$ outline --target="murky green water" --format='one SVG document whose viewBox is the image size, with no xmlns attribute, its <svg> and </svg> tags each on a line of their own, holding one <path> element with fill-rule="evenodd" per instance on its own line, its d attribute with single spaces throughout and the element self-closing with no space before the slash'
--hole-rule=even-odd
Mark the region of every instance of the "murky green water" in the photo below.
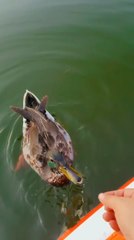
<svg viewBox="0 0 134 240">
<path fill-rule="evenodd" d="M 134 163 L 134 66 L 134 0 L 123 1 L 97 0 L 48 0 L 28 0 L 18 1 L 0 0 L 0 110 L 0 219 L 0 240 L 7 240 L 30 240 L 56 240 L 65 227 L 71 226 L 83 215 L 98 203 L 97 194 L 104 190 L 117 188 L 133 175 Z M 13 169 L 21 149 L 21 132 L 22 120 L 9 110 L 10 105 L 22 105 L 22 99 L 25 89 L 31 90 L 41 98 L 46 93 L 49 97 L 48 110 L 55 114 L 57 118 L 69 132 L 73 140 L 75 151 L 76 166 L 85 176 L 84 185 L 81 189 L 71 186 L 61 189 L 48 186 L 30 169 L 24 169 L 16 174 Z"/>
</svg>

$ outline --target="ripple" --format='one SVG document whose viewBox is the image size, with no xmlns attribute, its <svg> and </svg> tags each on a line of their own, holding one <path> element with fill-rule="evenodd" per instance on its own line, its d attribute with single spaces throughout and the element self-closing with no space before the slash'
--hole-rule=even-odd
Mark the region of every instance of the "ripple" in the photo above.
<svg viewBox="0 0 134 240">
<path fill-rule="evenodd" d="M 10 130 L 7 137 L 6 147 L 5 151 L 6 149 L 6 160 L 8 164 L 9 165 L 11 170 L 13 170 L 14 169 L 13 164 L 11 161 L 14 150 L 15 148 L 16 150 L 16 146 L 15 146 L 17 142 L 17 147 L 18 145 L 18 144 L 15 137 L 15 130 L 18 123 L 18 121 L 20 117 L 17 117 L 14 122 L 12 126 L 11 125 Z"/>
<path fill-rule="evenodd" d="M 25 0 L 20 2 L 14 1 L 13 3 L 2 0 L 0 11 L 0 26 L 1 30 L 0 43 L 0 135 L 1 148 L 0 177 L 1 184 L 0 195 L 5 206 L 0 208 L 5 220 L 4 230 L 10 240 L 10 228 L 15 226 L 11 231 L 16 233 L 16 223 L 18 222 L 18 228 L 19 234 L 23 229 L 26 234 L 24 238 L 31 239 L 54 239 L 52 229 L 56 235 L 73 224 L 90 209 L 92 202 L 90 196 L 96 201 L 97 193 L 102 189 L 119 185 L 122 178 L 128 179 L 133 170 L 133 165 L 130 161 L 133 157 L 133 123 L 134 119 L 133 108 L 133 83 L 132 74 L 133 60 L 132 56 L 133 42 L 133 1 L 115 1 L 83 0 L 71 1 Z M 19 172 L 14 172 L 14 168 L 21 150 L 22 120 L 8 109 L 11 104 L 22 105 L 22 99 L 25 89 L 29 89 L 40 96 L 46 93 L 50 96 L 50 108 L 66 127 L 70 134 L 74 144 L 75 152 L 76 166 L 86 178 L 81 190 L 70 184 L 67 188 L 57 189 L 52 187 L 43 182 L 37 174 L 31 168 L 23 169 Z M 75 218 L 68 219 L 68 209 Z M 29 233 L 33 233 L 33 237 L 29 238 Z M 117 168 L 119 174 L 115 178 Z M 44 235 L 39 236 L 42 229 Z M 126 169 L 126 158 L 128 164 Z M 25 216 L 29 217 L 27 222 Z M 11 221 L 8 227 L 10 217 Z M 23 221 L 19 221 L 22 217 Z M 35 220 L 33 225 L 34 216 Z"/>
</svg>

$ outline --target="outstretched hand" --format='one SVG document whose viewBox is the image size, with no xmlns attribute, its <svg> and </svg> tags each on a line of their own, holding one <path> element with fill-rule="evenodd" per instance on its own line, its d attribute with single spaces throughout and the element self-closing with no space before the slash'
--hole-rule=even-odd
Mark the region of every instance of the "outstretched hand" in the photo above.
<svg viewBox="0 0 134 240">
<path fill-rule="evenodd" d="M 104 220 L 108 222 L 109 222 L 110 226 L 116 231 L 120 231 L 124 236 L 126 239 L 127 240 L 134 240 L 134 189 L 122 189 L 124 190 L 109 191 L 111 192 L 100 193 L 98 197 L 101 203 L 102 202 L 103 203 L 106 211 L 105 212 L 103 215 Z"/>
</svg>

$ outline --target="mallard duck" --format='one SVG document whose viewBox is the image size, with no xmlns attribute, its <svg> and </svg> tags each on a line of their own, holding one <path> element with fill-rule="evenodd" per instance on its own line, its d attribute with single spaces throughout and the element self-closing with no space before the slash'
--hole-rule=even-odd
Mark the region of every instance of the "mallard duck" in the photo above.
<svg viewBox="0 0 134 240">
<path fill-rule="evenodd" d="M 27 90 L 24 95 L 23 102 L 23 108 L 12 106 L 12 110 L 19 114 L 23 117 L 23 136 L 22 155 L 20 156 L 18 165 L 23 165 L 22 162 L 24 159 L 40 177 L 45 181 L 52 185 L 57 186 L 62 186 L 72 182 L 75 184 L 82 184 L 83 179 L 80 173 L 72 167 L 73 162 L 74 158 L 74 153 L 71 138 L 67 132 L 54 118 L 46 109 L 48 98 L 47 96 L 44 96 L 41 101 L 31 92 Z"/>
</svg>

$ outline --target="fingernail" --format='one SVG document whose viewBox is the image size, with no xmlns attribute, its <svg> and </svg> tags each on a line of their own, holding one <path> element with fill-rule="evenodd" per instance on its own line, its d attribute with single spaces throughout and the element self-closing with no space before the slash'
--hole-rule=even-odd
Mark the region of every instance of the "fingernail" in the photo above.
<svg viewBox="0 0 134 240">
<path fill-rule="evenodd" d="M 101 202 L 103 202 L 104 198 L 104 193 L 100 193 L 98 197 Z"/>
</svg>

